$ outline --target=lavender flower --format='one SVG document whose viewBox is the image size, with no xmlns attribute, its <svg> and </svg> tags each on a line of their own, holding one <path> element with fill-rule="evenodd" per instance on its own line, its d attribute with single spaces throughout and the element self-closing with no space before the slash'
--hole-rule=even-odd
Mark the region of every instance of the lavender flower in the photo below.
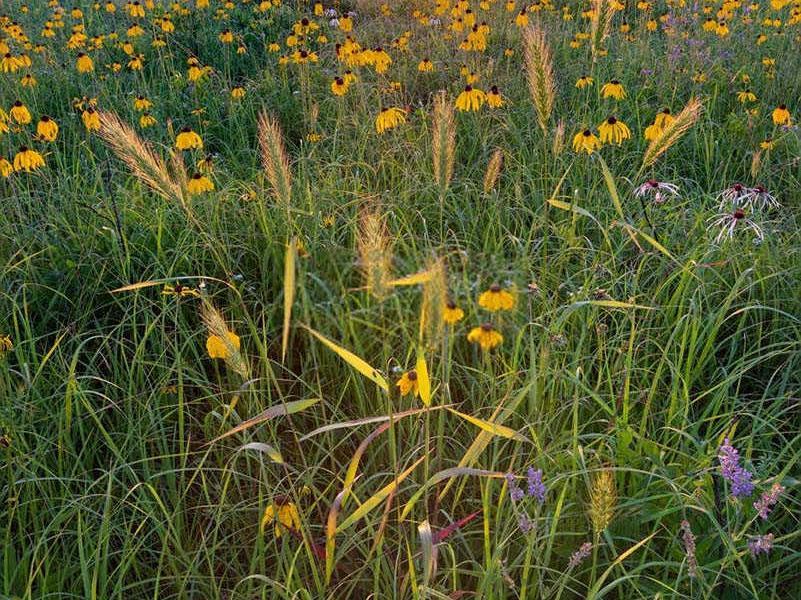
<svg viewBox="0 0 801 600">
<path fill-rule="evenodd" d="M 771 550 L 773 546 L 774 536 L 773 534 L 768 534 L 755 537 L 748 541 L 748 547 L 753 557 L 755 557 L 761 554 L 768 554 Z"/>
<path fill-rule="evenodd" d="M 736 498 L 749 497 L 753 492 L 754 486 L 751 480 L 751 473 L 740 466 L 740 459 L 738 451 L 730 444 L 729 438 L 725 438 L 724 443 L 719 449 L 718 459 L 720 463 L 721 475 L 730 483 L 732 495 Z"/>
<path fill-rule="evenodd" d="M 534 470 L 533 467 L 529 467 L 527 472 L 528 488 L 528 495 L 537 499 L 540 504 L 544 503 L 547 489 L 542 480 L 542 476 L 543 474 L 541 469 Z"/>
<path fill-rule="evenodd" d="M 591 542 L 586 542 L 581 545 L 579 549 L 572 554 L 570 560 L 568 564 L 568 569 L 573 569 L 580 565 L 583 561 L 589 556 L 593 546 Z"/>
<path fill-rule="evenodd" d="M 779 497 L 786 489 L 778 483 L 774 483 L 768 492 L 763 492 L 760 499 L 752 504 L 763 520 L 767 520 L 769 514 L 772 508 L 778 501 Z"/>
<path fill-rule="evenodd" d="M 513 502 L 517 502 L 523 499 L 524 495 L 524 491 L 519 487 L 515 478 L 514 474 L 509 473 L 505 476 L 509 492 L 510 497 Z"/>
<path fill-rule="evenodd" d="M 691 530 L 689 522 L 686 520 L 681 521 L 682 538 L 685 549 L 685 554 L 687 559 L 688 571 L 689 576 L 694 578 L 697 574 L 697 569 L 698 565 L 696 555 L 696 551 L 695 536 Z"/>
</svg>

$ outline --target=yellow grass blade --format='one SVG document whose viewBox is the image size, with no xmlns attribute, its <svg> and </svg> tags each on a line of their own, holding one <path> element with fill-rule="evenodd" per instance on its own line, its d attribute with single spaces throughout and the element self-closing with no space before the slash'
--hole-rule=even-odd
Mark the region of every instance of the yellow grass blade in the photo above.
<svg viewBox="0 0 801 600">
<path fill-rule="evenodd" d="M 407 469 L 394 478 L 392 482 L 381 489 L 368 499 L 336 528 L 336 532 L 338 533 L 348 528 L 380 504 L 387 496 L 395 491 L 402 481 L 404 481 L 426 457 L 424 455 L 414 463 Z"/>
<path fill-rule="evenodd" d="M 493 435 L 524 442 L 530 442 L 530 440 L 512 429 L 497 423 L 480 419 L 453 409 L 447 409 L 452 413 L 464 419 L 472 424 Z"/>
<path fill-rule="evenodd" d="M 369 379 L 376 383 L 385 392 L 389 392 L 389 385 L 385 378 L 375 369 L 365 361 L 350 351 L 342 347 L 311 328 L 304 326 L 305 329 L 330 349 L 340 356 L 346 362 L 355 369 Z"/>
<path fill-rule="evenodd" d="M 284 312 L 282 338 L 282 348 L 281 359 L 283 364 L 285 358 L 288 344 L 291 313 L 294 300 L 296 272 L 295 263 L 297 251 L 297 239 L 293 237 L 289 242 L 286 249 L 284 268 Z"/>
<path fill-rule="evenodd" d="M 410 286 L 423 284 L 430 280 L 432 275 L 431 270 L 426 270 L 421 272 L 390 281 L 389 285 L 394 287 L 403 286 Z"/>
<path fill-rule="evenodd" d="M 431 403 L 431 383 L 422 347 L 421 347 L 419 351 L 415 369 L 417 374 L 419 391 L 422 402 L 427 408 Z"/>
</svg>

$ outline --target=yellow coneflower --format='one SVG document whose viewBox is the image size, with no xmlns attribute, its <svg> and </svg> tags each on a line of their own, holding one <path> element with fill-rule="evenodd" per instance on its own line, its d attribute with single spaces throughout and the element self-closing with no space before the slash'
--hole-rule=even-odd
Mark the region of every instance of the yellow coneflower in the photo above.
<svg viewBox="0 0 801 600">
<path fill-rule="evenodd" d="M 418 64 L 417 68 L 418 72 L 434 72 L 434 66 L 431 60 L 427 58 L 425 58 Z"/>
<path fill-rule="evenodd" d="M 231 89 L 230 95 L 232 99 L 238 100 L 243 98 L 245 96 L 246 92 L 245 88 L 241 86 L 236 86 Z"/>
<path fill-rule="evenodd" d="M 761 142 L 760 143 L 760 148 L 764 150 L 772 150 L 775 146 L 775 142 L 772 138 L 767 138 Z"/>
<path fill-rule="evenodd" d="M 187 191 L 189 195 L 196 195 L 214 190 L 214 184 L 209 178 L 199 173 L 195 173 L 189 180 L 187 183 Z"/>
<path fill-rule="evenodd" d="M 774 109 L 772 113 L 772 120 L 775 125 L 785 125 L 789 126 L 791 123 L 791 118 L 790 113 L 785 104 L 781 104 L 781 105 Z"/>
<path fill-rule="evenodd" d="M 31 74 L 29 73 L 21 78 L 20 83 L 22 87 L 35 87 L 37 84 L 37 79 Z"/>
<path fill-rule="evenodd" d="M 468 335 L 468 341 L 479 344 L 483 351 L 490 350 L 500 345 L 503 341 L 503 336 L 495 329 L 491 323 L 485 323 L 480 326 L 473 328 Z"/>
<path fill-rule="evenodd" d="M 591 76 L 583 75 L 576 81 L 575 88 L 582 89 L 593 85 L 594 80 Z"/>
<path fill-rule="evenodd" d="M 176 147 L 178 150 L 201 149 L 203 148 L 203 141 L 199 135 L 188 127 L 184 127 L 179 133 L 176 138 Z"/>
<path fill-rule="evenodd" d="M 0 176 L 6 178 L 10 177 L 14 170 L 13 164 L 3 157 L 0 157 Z"/>
<path fill-rule="evenodd" d="M 261 521 L 261 528 L 262 532 L 269 525 L 274 523 L 274 534 L 276 538 L 280 538 L 288 529 L 299 533 L 301 526 L 299 511 L 294 503 L 284 500 L 282 500 L 267 507 Z"/>
<path fill-rule="evenodd" d="M 381 111 L 377 116 L 375 122 L 375 126 L 377 133 L 381 134 L 388 130 L 399 126 L 406 122 L 405 110 L 397 107 L 391 107 Z"/>
<path fill-rule="evenodd" d="M 409 371 L 405 372 L 395 385 L 399 388 L 399 392 L 401 396 L 405 396 L 411 394 L 416 398 L 419 394 L 419 384 L 417 372 L 414 369 Z"/>
<path fill-rule="evenodd" d="M 25 146 L 21 146 L 13 159 L 13 167 L 16 172 L 22 171 L 31 172 L 45 165 L 45 162 L 41 154 L 36 151 Z"/>
<path fill-rule="evenodd" d="M 487 103 L 490 108 L 496 108 L 504 106 L 504 100 L 498 89 L 497 85 L 493 85 L 490 89 L 486 96 Z"/>
<path fill-rule="evenodd" d="M 491 285 L 489 289 L 480 294 L 478 301 L 479 306 L 490 311 L 500 311 L 513 309 L 515 304 L 515 296 L 508 291 L 502 289 L 500 285 L 496 283 Z"/>
<path fill-rule="evenodd" d="M 13 105 L 9 112 L 12 119 L 18 124 L 25 125 L 31 123 L 32 119 L 31 115 L 26 106 L 22 102 L 18 100 Z"/>
<path fill-rule="evenodd" d="M 23 66 L 20 60 L 9 52 L 6 52 L 0 60 L 0 72 L 7 73 L 13 73 L 20 69 Z"/>
<path fill-rule="evenodd" d="M 601 90 L 602 98 L 613 98 L 619 100 L 626 98 L 626 93 L 622 84 L 617 80 L 612 80 L 602 86 Z"/>
<path fill-rule="evenodd" d="M 150 109 L 153 105 L 151 101 L 147 97 L 140 95 L 134 98 L 133 106 L 135 110 L 140 111 L 145 111 Z"/>
<path fill-rule="evenodd" d="M 666 107 L 656 115 L 654 123 L 657 126 L 661 129 L 663 129 L 672 123 L 675 119 L 672 115 L 670 109 Z"/>
<path fill-rule="evenodd" d="M 152 126 L 156 124 L 157 122 L 156 118 L 152 116 L 149 112 L 145 112 L 140 116 L 139 123 L 142 128 L 147 128 Z"/>
<path fill-rule="evenodd" d="M 94 64 L 91 58 L 87 54 L 83 53 L 79 53 L 77 57 L 76 64 L 76 68 L 79 73 L 88 73 L 94 71 Z"/>
<path fill-rule="evenodd" d="M 576 134 L 573 139 L 573 150 L 578 153 L 583 152 L 590 154 L 599 149 L 602 145 L 600 140 L 593 133 L 590 129 L 584 129 L 584 130 Z"/>
<path fill-rule="evenodd" d="M 214 334 L 208 336 L 206 342 L 206 349 L 210 358 L 215 359 L 221 359 L 226 360 L 230 358 L 232 348 L 239 352 L 240 346 L 240 338 L 233 331 L 228 331 L 226 335 L 228 342 L 224 341 L 222 337 Z"/>
<path fill-rule="evenodd" d="M 754 102 L 757 100 L 757 96 L 749 89 L 745 90 L 737 93 L 737 99 L 739 102 L 744 104 L 750 102 Z"/>
<path fill-rule="evenodd" d="M 443 319 L 446 324 L 452 325 L 461 321 L 464 317 L 464 311 L 456 305 L 453 301 L 448 300 L 443 311 Z"/>
<path fill-rule="evenodd" d="M 219 41 L 225 44 L 231 44 L 234 40 L 234 36 L 231 31 L 227 29 L 220 33 L 218 37 Z"/>
<path fill-rule="evenodd" d="M 457 98 L 455 104 L 456 108 L 461 111 L 478 111 L 487 99 L 486 95 L 483 91 L 470 85 L 467 85 Z"/>
<path fill-rule="evenodd" d="M 515 25 L 520 28 L 528 27 L 529 21 L 528 14 L 525 8 L 518 13 L 515 19 Z"/>
<path fill-rule="evenodd" d="M 175 285 L 165 284 L 161 295 L 179 297 L 191 297 L 198 298 L 202 295 L 197 289 L 183 285 L 177 282 Z"/>
<path fill-rule="evenodd" d="M 41 117 L 41 118 L 37 125 L 37 134 L 40 139 L 48 142 L 52 142 L 56 140 L 59 130 L 57 123 L 45 115 Z"/>
<path fill-rule="evenodd" d="M 85 127 L 88 131 L 95 131 L 100 129 L 100 123 L 99 114 L 91 106 L 82 112 L 82 120 Z"/>
<path fill-rule="evenodd" d="M 631 137 L 631 133 L 628 127 L 623 122 L 618 120 L 615 116 L 610 116 L 603 122 L 599 126 L 600 139 L 602 143 L 614 143 L 618 145 L 622 144 L 623 141 Z"/>
<path fill-rule="evenodd" d="M 0 337 L 0 356 L 8 352 L 13 349 L 13 343 L 10 336 L 6 334 L 2 334 Z"/>
</svg>

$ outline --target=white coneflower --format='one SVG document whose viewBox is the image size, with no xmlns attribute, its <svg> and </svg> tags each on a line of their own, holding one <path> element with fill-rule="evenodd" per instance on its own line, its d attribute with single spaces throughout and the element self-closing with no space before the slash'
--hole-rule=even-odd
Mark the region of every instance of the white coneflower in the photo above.
<svg viewBox="0 0 801 600">
<path fill-rule="evenodd" d="M 740 183 L 735 183 L 718 194 L 716 198 L 719 202 L 719 209 L 723 209 L 728 205 L 735 207 L 746 204 L 751 194 L 751 189 Z"/>
<path fill-rule="evenodd" d="M 757 186 L 750 189 L 751 193 L 747 201 L 748 203 L 756 206 L 762 209 L 778 208 L 780 204 L 772 194 L 764 187 L 758 184 Z"/>
<path fill-rule="evenodd" d="M 709 229 L 720 228 L 719 232 L 715 239 L 715 243 L 719 243 L 725 238 L 732 238 L 737 230 L 744 229 L 750 229 L 760 242 L 764 237 L 762 230 L 757 223 L 748 217 L 745 211 L 741 208 L 736 208 L 731 212 L 722 213 L 712 217 L 709 221 Z"/>
<path fill-rule="evenodd" d="M 634 192 L 636 197 L 650 196 L 655 203 L 662 203 L 670 196 L 676 197 L 679 195 L 678 188 L 675 184 L 660 182 L 652 179 L 645 182 L 636 188 Z"/>
</svg>

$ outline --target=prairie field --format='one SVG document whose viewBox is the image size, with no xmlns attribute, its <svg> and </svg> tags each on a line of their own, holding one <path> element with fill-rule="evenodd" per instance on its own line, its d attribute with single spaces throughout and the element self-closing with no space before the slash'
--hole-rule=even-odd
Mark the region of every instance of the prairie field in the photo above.
<svg viewBox="0 0 801 600">
<path fill-rule="evenodd" d="M 801 592 L 801 0 L 436 0 L 297 2 L 286 0 L 2 0 L 0 15 L 0 599 L 531 599 L 795 599 Z"/>
</svg>

